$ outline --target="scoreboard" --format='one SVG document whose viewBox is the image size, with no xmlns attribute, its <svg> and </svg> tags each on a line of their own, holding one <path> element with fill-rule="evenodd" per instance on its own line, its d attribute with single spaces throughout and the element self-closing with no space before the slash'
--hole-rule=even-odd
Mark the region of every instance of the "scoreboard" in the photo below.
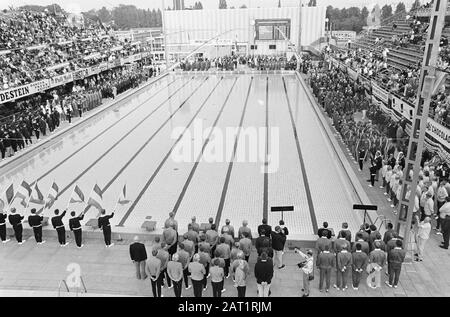
<svg viewBox="0 0 450 317">
<path fill-rule="evenodd" d="M 277 40 L 285 40 L 284 34 L 290 40 L 290 33 L 291 19 L 256 19 L 255 22 L 256 36 L 256 40 L 266 40 L 270 41 Z"/>
</svg>

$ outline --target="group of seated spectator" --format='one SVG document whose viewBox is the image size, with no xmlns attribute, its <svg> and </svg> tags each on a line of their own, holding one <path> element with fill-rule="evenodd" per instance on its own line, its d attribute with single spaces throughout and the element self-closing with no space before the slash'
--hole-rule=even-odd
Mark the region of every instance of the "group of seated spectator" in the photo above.
<svg viewBox="0 0 450 317">
<path fill-rule="evenodd" d="M 22 150 L 28 145 L 39 140 L 41 136 L 45 136 L 59 127 L 62 121 L 66 121 L 70 124 L 73 117 L 81 117 L 83 113 L 101 105 L 103 98 L 114 98 L 118 94 L 137 86 L 148 79 L 149 73 L 144 70 L 141 63 L 133 68 L 120 67 L 79 81 L 72 85 L 67 83 L 67 87 L 60 87 L 48 92 L 31 96 L 19 101 L 7 105 L 12 108 L 8 114 L 2 117 L 0 123 L 0 148 L 2 159 L 12 156 L 18 151 Z"/>
<path fill-rule="evenodd" d="M 344 51 L 334 50 L 328 47 L 324 51 L 325 54 L 332 56 L 341 61 L 354 70 L 359 74 L 371 79 L 377 80 L 379 84 L 395 94 L 402 96 L 411 101 L 414 101 L 416 97 L 420 72 L 420 62 L 416 65 L 411 65 L 407 68 L 400 70 L 388 66 L 387 57 L 388 50 L 386 50 L 381 54 L 375 51 L 373 52 L 363 52 L 360 48 L 354 51 Z"/>
<path fill-rule="evenodd" d="M 144 49 L 128 41 L 122 42 L 116 37 L 109 35 L 109 30 L 99 24 L 90 24 L 86 26 L 71 26 L 66 19 L 49 12 L 35 12 L 23 10 L 18 12 L 12 11 L 5 15 L 0 15 L 0 89 L 3 90 L 59 75 L 82 68 L 91 66 L 141 52 Z"/>
</svg>

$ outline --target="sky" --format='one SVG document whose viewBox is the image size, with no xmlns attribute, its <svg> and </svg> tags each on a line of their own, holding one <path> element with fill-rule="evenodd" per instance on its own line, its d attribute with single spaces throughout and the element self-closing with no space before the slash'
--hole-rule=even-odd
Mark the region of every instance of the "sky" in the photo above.
<svg viewBox="0 0 450 317">
<path fill-rule="evenodd" d="M 27 4 L 44 5 L 48 5 L 54 3 L 58 4 L 67 11 L 76 13 L 90 10 L 91 9 L 99 9 L 104 6 L 108 8 L 112 8 L 121 4 L 132 4 L 139 8 L 160 8 L 164 2 L 165 7 L 172 6 L 173 0 L 76 0 L 0 0 L 0 9 L 5 9 L 12 5 L 16 7 Z M 318 6 L 326 6 L 330 5 L 340 8 L 354 6 L 361 7 L 365 6 L 372 7 L 377 3 L 381 6 L 385 4 L 392 4 L 395 6 L 401 0 L 317 0 Z M 279 0 L 227 0 L 228 7 L 233 6 L 238 7 L 245 3 L 249 7 L 276 7 Z M 219 0 L 200 0 L 205 9 L 217 9 Z M 282 6 L 297 6 L 300 0 L 281 0 Z M 194 4 L 197 0 L 185 0 L 185 5 L 189 6 Z M 403 0 L 408 9 L 414 0 Z M 309 0 L 302 0 L 302 3 L 307 4 Z"/>
</svg>

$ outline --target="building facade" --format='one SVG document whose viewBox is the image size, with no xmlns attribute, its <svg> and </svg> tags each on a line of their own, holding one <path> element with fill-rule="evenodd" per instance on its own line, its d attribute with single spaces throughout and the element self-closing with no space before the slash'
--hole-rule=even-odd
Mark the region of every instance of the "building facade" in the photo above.
<svg viewBox="0 0 450 317">
<path fill-rule="evenodd" d="M 165 11 L 165 30 L 167 37 L 167 43 L 170 60 L 183 58 L 195 50 L 195 53 L 210 58 L 229 54 L 233 51 L 242 54 L 263 54 L 276 55 L 283 54 L 293 48 L 297 50 L 300 46 L 311 46 L 318 42 L 325 34 L 325 21 L 326 7 L 282 7 L 280 8 L 258 8 L 172 11 Z"/>
</svg>

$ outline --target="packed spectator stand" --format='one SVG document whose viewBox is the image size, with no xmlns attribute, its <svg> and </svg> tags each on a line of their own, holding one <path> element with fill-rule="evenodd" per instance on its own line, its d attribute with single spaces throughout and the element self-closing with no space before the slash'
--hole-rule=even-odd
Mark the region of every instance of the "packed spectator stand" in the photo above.
<svg viewBox="0 0 450 317">
<path fill-rule="evenodd" d="M 102 104 L 102 98 L 113 98 L 124 91 L 134 87 L 157 73 L 157 69 L 154 65 L 147 69 L 142 66 L 153 64 L 147 54 L 138 55 L 147 51 L 147 47 L 128 41 L 123 42 L 109 34 L 109 30 L 100 23 L 86 21 L 80 25 L 72 25 L 65 16 L 51 12 L 35 12 L 21 9 L 0 12 L 0 92 L 4 98 L 11 89 L 37 83 L 42 80 L 53 80 L 60 75 L 69 75 L 67 80 L 45 87 L 36 93 L 9 101 L 2 100 L 0 112 L 0 150 L 4 159 L 36 140 L 59 127 L 61 121 L 71 121 L 71 117 L 81 117 L 83 112 L 88 111 Z"/>
</svg>

